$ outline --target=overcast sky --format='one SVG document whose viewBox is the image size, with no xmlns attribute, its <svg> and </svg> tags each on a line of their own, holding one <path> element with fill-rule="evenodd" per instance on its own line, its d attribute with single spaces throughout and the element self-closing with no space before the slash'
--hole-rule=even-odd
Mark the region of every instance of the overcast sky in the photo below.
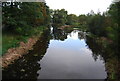
<svg viewBox="0 0 120 81">
<path fill-rule="evenodd" d="M 109 6 L 112 2 L 112 0 L 45 0 L 48 6 L 52 9 L 62 9 L 63 8 L 67 10 L 70 15 L 72 13 L 77 15 L 82 14 L 86 14 L 90 12 L 92 10 L 96 13 L 98 10 L 99 8 L 100 12 L 106 11 Z"/>
</svg>

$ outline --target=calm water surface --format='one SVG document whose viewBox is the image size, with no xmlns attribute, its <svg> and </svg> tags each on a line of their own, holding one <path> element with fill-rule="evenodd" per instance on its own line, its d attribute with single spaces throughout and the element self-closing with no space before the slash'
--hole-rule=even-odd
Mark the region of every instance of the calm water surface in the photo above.
<svg viewBox="0 0 120 81">
<path fill-rule="evenodd" d="M 66 33 L 63 31 L 56 35 L 51 34 L 52 38 L 48 39 L 50 37 L 44 36 L 43 36 L 42 40 L 38 41 L 38 42 L 34 48 L 34 50 L 29 52 L 29 54 L 18 60 L 12 65 L 7 68 L 7 69 L 3 71 L 3 78 L 10 78 L 29 79 L 69 79 L 105 79 L 107 76 L 107 72 L 106 74 L 104 62 L 100 56 L 99 55 L 97 60 L 95 60 L 95 59 L 92 52 L 86 43 L 86 37 L 85 32 L 83 32 L 76 30 L 74 30 L 70 33 Z"/>
<path fill-rule="evenodd" d="M 85 41 L 85 39 L 80 39 L 78 34 L 83 32 L 76 30 L 73 31 L 67 35 L 67 39 L 64 40 L 64 41 L 52 39 L 51 38 L 50 43 L 46 53 L 43 58 L 39 61 L 39 63 L 41 66 L 41 70 L 38 71 L 39 75 L 38 78 L 43 79 L 47 78 L 48 79 L 104 79 L 106 78 L 106 74 L 105 69 L 104 62 L 100 57 L 95 61 L 92 55 L 92 52 L 88 47 Z M 82 37 L 85 38 L 85 36 Z"/>
</svg>

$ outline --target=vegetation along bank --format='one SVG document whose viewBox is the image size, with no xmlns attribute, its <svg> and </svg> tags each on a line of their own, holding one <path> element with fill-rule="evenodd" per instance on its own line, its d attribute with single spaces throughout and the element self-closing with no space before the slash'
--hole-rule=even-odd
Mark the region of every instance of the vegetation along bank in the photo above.
<svg viewBox="0 0 120 81">
<path fill-rule="evenodd" d="M 2 2 L 2 24 L 3 24 L 2 28 L 2 32 L 3 36 L 2 37 L 2 53 L 0 58 L 2 67 L 6 67 L 10 64 L 14 62 L 14 60 L 15 60 L 21 57 L 25 54 L 27 54 L 29 50 L 31 50 L 33 46 L 37 41 L 39 37 L 40 37 L 44 30 L 48 30 L 49 28 L 50 17 L 49 8 L 46 4 L 47 3 L 39 2 Z"/>
</svg>

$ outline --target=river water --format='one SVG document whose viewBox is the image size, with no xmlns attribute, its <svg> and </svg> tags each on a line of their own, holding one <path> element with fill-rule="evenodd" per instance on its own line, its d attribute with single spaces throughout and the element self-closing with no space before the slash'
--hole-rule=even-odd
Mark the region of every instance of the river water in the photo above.
<svg viewBox="0 0 120 81">
<path fill-rule="evenodd" d="M 39 40 L 35 46 L 34 45 L 34 50 L 30 51 L 28 55 L 26 55 L 22 58 L 18 60 L 13 64 L 3 71 L 3 76 L 4 80 L 6 78 L 27 79 L 106 79 L 107 77 L 107 73 L 105 69 L 105 64 L 103 58 L 99 55 L 96 60 L 95 58 L 97 58 L 93 56 L 93 53 L 91 49 L 89 49 L 89 47 L 86 42 L 86 33 L 78 30 L 73 30 L 69 32 L 58 30 L 60 31 L 55 32 L 51 32 L 50 36 L 49 36 L 46 34 L 43 35 L 41 39 L 43 40 Z"/>
</svg>

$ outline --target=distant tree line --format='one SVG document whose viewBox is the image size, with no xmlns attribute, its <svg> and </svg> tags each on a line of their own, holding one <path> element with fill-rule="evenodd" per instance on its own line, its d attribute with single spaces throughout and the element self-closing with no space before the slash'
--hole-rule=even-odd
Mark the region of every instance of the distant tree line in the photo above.
<svg viewBox="0 0 120 81">
<path fill-rule="evenodd" d="M 77 16 L 74 14 L 68 14 L 66 10 L 64 9 L 58 10 L 60 9 L 56 10 L 52 10 L 52 14 L 53 26 L 57 27 L 65 25 L 72 25 L 73 27 L 77 27 L 81 29 L 82 30 L 84 30 L 90 32 L 90 33 L 101 37 L 102 36 L 107 37 L 107 38 L 116 42 L 118 42 L 118 32 L 120 32 L 120 26 L 119 28 L 120 23 L 119 25 L 120 18 L 119 13 L 120 15 L 120 2 L 114 2 L 116 3 L 112 3 L 109 7 L 109 10 L 105 12 L 102 14 L 99 12 L 96 14 L 92 11 L 86 15 L 85 14 Z"/>
</svg>

